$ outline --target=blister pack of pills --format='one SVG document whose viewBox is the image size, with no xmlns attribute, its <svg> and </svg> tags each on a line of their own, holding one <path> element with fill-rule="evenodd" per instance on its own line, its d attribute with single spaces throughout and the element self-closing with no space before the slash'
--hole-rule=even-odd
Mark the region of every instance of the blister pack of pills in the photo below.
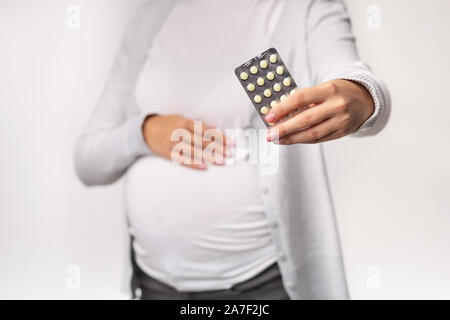
<svg viewBox="0 0 450 320">
<path fill-rule="evenodd" d="M 275 48 L 271 48 L 244 63 L 235 69 L 235 73 L 261 118 L 267 127 L 273 126 L 275 124 L 266 122 L 265 116 L 271 109 L 275 107 L 278 102 L 283 100 L 295 90 L 297 86 Z"/>
</svg>

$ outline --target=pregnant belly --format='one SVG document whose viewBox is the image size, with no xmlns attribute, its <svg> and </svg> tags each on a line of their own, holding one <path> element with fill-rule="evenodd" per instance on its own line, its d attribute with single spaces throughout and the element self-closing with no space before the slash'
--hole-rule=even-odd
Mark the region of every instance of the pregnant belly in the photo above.
<svg viewBox="0 0 450 320">
<path fill-rule="evenodd" d="M 226 288 L 230 283 L 236 283 L 260 271 L 275 261 L 275 252 L 262 203 L 258 193 L 258 177 L 256 168 L 249 165 L 211 166 L 205 171 L 195 170 L 176 165 L 167 160 L 156 157 L 147 157 L 139 160 L 129 169 L 126 179 L 126 204 L 132 232 L 135 238 L 134 247 L 138 264 L 149 274 L 164 282 L 185 290 Z"/>
<path fill-rule="evenodd" d="M 146 157 L 140 159 L 128 170 L 126 180 L 126 201 L 127 211 L 133 228 L 137 231 L 154 234 L 175 232 L 180 233 L 191 233 L 223 223 L 231 223 L 237 220 L 244 222 L 252 219 L 255 213 L 260 214 L 263 210 L 262 204 L 258 191 L 258 178 L 257 169 L 250 165 L 211 166 L 205 171 L 195 170 L 177 165 L 168 160 L 157 157 Z"/>
</svg>

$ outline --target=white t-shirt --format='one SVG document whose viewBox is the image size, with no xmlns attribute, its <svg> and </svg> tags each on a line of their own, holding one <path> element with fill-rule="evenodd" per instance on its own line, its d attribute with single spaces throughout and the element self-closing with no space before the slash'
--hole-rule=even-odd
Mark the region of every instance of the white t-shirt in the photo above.
<svg viewBox="0 0 450 320">
<path fill-rule="evenodd" d="M 226 289 L 257 274 L 276 261 L 276 253 L 258 189 L 258 167 L 250 164 L 211 166 L 205 172 L 179 166 L 157 156 L 141 158 L 128 169 L 126 181 L 126 205 L 131 225 L 131 231 L 135 239 L 134 245 L 137 263 L 147 274 L 182 291 L 200 291 Z M 235 0 L 227 1 L 189 0 L 180 2 L 173 10 L 155 38 L 136 88 L 136 99 L 143 112 L 181 115 L 194 120 L 201 120 L 222 130 L 247 127 L 254 110 L 233 72 L 237 65 L 270 47 L 269 40 L 281 11 L 281 4 L 275 0 Z"/>
</svg>

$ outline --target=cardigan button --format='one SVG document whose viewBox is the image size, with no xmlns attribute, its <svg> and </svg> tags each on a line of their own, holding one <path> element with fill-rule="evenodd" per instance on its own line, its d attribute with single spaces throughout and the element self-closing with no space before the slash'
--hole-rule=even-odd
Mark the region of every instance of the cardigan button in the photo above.
<svg viewBox="0 0 450 320">
<path fill-rule="evenodd" d="M 286 261 L 287 257 L 285 253 L 281 251 L 278 253 L 278 257 L 280 261 Z"/>
</svg>

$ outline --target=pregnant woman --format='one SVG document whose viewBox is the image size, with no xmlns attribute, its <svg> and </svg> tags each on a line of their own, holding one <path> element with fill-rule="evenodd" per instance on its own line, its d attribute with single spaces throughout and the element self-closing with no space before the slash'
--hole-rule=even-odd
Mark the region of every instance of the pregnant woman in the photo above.
<svg viewBox="0 0 450 320">
<path fill-rule="evenodd" d="M 383 85 L 358 58 L 346 8 L 341 1 L 309 0 L 285 1 L 269 0 L 191 1 L 150 1 L 138 10 L 126 31 L 104 91 L 85 131 L 76 143 L 75 163 L 78 176 L 87 185 L 103 185 L 112 183 L 125 176 L 124 192 L 130 242 L 130 286 L 133 296 L 142 299 L 347 299 L 348 294 L 339 241 L 320 143 L 348 135 L 357 136 L 373 135 L 383 128 L 389 116 L 389 95 Z M 171 135 L 181 128 L 194 137 L 211 131 L 246 130 L 265 128 L 233 73 L 235 67 L 270 47 L 275 47 L 283 58 L 299 88 L 266 114 L 267 122 L 277 122 L 296 108 L 308 108 L 289 120 L 272 126 L 262 143 L 277 146 L 278 170 L 270 175 L 261 174 L 259 163 L 227 163 L 217 155 L 209 157 L 197 152 L 183 154 L 181 165 L 171 161 L 172 150 L 177 143 Z M 223 147 L 223 154 L 229 156 L 233 148 L 233 138 L 212 142 Z M 187 143 L 190 150 L 205 149 L 206 143 L 193 140 Z M 249 153 L 250 146 L 243 146 L 244 153 Z M 202 121 L 199 128 L 194 121 Z"/>
</svg>

